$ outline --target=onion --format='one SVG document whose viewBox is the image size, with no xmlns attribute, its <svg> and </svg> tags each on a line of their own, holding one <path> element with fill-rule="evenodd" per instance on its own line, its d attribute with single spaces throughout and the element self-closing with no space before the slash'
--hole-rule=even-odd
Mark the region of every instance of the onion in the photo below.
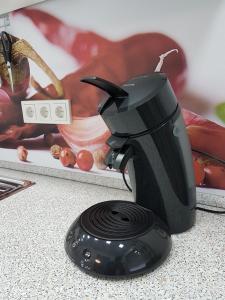
<svg viewBox="0 0 225 300">
<path fill-rule="evenodd" d="M 58 125 L 59 130 L 65 140 L 76 153 L 83 149 L 89 150 L 89 151 L 93 152 L 104 147 L 106 141 L 110 135 L 108 128 L 100 115 L 90 117 L 82 118 L 73 118 L 72 124 L 66 125 Z"/>
</svg>

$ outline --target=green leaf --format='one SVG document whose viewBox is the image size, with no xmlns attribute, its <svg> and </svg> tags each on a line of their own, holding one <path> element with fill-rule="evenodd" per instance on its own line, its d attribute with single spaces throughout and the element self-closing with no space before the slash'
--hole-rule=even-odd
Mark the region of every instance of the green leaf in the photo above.
<svg viewBox="0 0 225 300">
<path fill-rule="evenodd" d="M 225 124 L 225 102 L 219 104 L 215 107 L 215 111 L 216 115 L 220 118 L 221 122 L 222 120 Z"/>
</svg>

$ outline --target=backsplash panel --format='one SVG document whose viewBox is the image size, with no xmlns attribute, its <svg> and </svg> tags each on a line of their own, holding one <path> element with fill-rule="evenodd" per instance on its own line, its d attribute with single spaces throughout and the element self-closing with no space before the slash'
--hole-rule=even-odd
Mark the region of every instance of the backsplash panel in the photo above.
<svg viewBox="0 0 225 300">
<path fill-rule="evenodd" d="M 46 0 L 12 0 L 4 1 L 1 0 L 0 13 L 0 15 L 3 14 L 10 12 L 23 7 L 30 6 L 34 4 L 36 4 L 44 1 Z"/>
<path fill-rule="evenodd" d="M 135 76 L 153 72 L 159 59 L 159 55 L 173 48 L 178 48 L 179 54 L 172 54 L 166 59 L 162 69 L 168 76 L 180 103 L 184 109 L 183 114 L 193 149 L 197 149 L 218 159 L 225 160 L 225 151 L 215 145 L 218 135 L 225 148 L 225 104 L 224 65 L 218 57 L 225 52 L 225 42 L 219 37 L 224 36 L 225 5 L 223 1 L 190 1 L 186 3 L 175 0 L 169 2 L 148 0 L 138 1 L 77 1 L 65 0 L 51 0 L 10 13 L 10 32 L 15 37 L 14 42 L 27 41 L 35 51 L 35 60 L 28 59 L 22 55 L 17 55 L 14 62 L 19 71 L 15 80 L 15 90 L 12 92 L 4 66 L 4 62 L 0 55 L 0 74 L 2 81 L 0 92 L 0 166 L 22 169 L 29 171 L 116 187 L 124 188 L 120 173 L 103 168 L 102 163 L 107 150 L 105 143 L 110 134 L 106 126 L 97 112 L 98 105 L 106 96 L 94 88 L 80 83 L 80 78 L 89 75 L 96 75 L 120 84 Z M 61 98 L 71 99 L 73 120 L 71 125 L 23 124 L 20 102 L 26 99 L 39 100 Z M 90 172 L 81 171 L 77 165 L 73 168 L 64 167 L 59 160 L 52 157 L 50 147 L 54 144 L 71 148 L 75 154 L 84 149 L 90 151 L 96 160 Z M 225 189 L 224 180 L 225 169 L 222 163 L 193 151 L 193 156 L 207 168 L 208 180 L 204 179 L 204 186 Z M 27 162 L 18 161 L 17 146 L 24 146 L 28 151 Z M 57 84 L 53 85 L 52 79 L 48 75 L 50 69 L 61 82 L 64 93 L 60 96 Z M 217 179 L 209 174 L 211 165 L 215 169 Z M 41 57 L 47 66 L 39 62 Z M 213 123 L 203 118 L 211 119 Z M 203 117 L 196 116 L 193 112 Z"/>
</svg>

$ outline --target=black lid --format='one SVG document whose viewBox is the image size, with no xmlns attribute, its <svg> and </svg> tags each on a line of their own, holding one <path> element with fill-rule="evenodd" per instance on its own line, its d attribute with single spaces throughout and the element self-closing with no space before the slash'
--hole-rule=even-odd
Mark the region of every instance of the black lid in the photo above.
<svg viewBox="0 0 225 300">
<path fill-rule="evenodd" d="M 120 87 L 117 86 L 109 82 L 96 77 L 86 78 L 81 81 L 83 81 L 94 85 L 102 89 L 110 94 L 110 97 L 99 106 L 99 112 L 107 125 L 113 134 L 126 135 L 136 134 L 158 126 L 167 120 L 173 113 L 176 109 L 177 105 L 176 97 L 168 80 L 165 74 L 159 73 L 151 73 L 153 74 L 135 77 L 125 83 Z"/>
</svg>

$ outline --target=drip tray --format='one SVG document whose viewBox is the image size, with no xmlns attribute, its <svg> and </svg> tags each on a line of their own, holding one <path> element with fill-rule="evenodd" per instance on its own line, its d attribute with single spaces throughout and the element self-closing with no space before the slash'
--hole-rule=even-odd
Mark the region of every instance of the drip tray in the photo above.
<svg viewBox="0 0 225 300">
<path fill-rule="evenodd" d="M 21 190 L 25 189 L 34 184 L 33 182 L 26 180 L 19 180 L 0 176 L 0 200 L 2 200 Z"/>
</svg>

